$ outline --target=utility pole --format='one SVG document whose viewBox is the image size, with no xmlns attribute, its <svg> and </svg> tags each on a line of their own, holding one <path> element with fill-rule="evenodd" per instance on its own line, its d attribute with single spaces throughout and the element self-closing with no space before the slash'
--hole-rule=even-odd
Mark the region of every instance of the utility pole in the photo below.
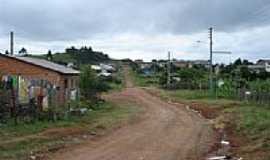
<svg viewBox="0 0 270 160">
<path fill-rule="evenodd" d="M 169 87 L 171 82 L 171 59 L 170 61 L 171 57 L 170 59 L 171 54 L 172 53 L 168 52 L 168 57 L 167 70 L 168 74 L 166 75 L 168 76 L 167 79 L 167 87 Z"/>
<path fill-rule="evenodd" d="M 13 55 L 14 53 L 14 32 L 10 32 L 10 55 Z"/>
<path fill-rule="evenodd" d="M 211 95 L 213 95 L 214 88 L 213 71 L 213 54 L 232 54 L 232 52 L 228 51 L 213 51 L 213 28 L 211 28 L 213 27 L 209 28 L 209 33 L 210 45 L 209 49 L 210 47 L 210 53 L 209 68 L 209 90 Z M 197 43 L 202 43 L 202 41 L 198 40 Z"/>
<path fill-rule="evenodd" d="M 210 67 L 209 80 L 210 92 L 212 95 L 213 87 L 213 28 L 211 28 L 213 27 L 209 28 L 209 33 L 210 37 L 209 35 L 210 41 Z"/>
</svg>

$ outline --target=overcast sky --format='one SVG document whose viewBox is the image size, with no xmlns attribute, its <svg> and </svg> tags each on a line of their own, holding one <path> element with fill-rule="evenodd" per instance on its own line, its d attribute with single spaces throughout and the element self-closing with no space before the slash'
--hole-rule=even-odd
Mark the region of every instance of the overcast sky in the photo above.
<svg viewBox="0 0 270 160">
<path fill-rule="evenodd" d="M 211 25 L 214 29 L 214 50 L 220 50 L 231 51 L 233 55 L 218 55 L 214 56 L 215 61 L 227 62 L 239 57 L 254 60 L 261 58 L 270 58 L 270 0 L 72 0 L 0 0 L 0 53 L 9 48 L 9 33 L 12 29 L 15 33 L 16 51 L 23 47 L 27 49 L 29 53 L 46 53 L 50 48 L 53 52 L 62 51 L 66 48 L 73 45 L 78 47 L 84 45 L 91 46 L 96 50 L 103 51 L 114 58 L 122 58 L 143 59 L 147 60 L 165 58 L 167 51 L 172 51 L 174 58 L 181 59 L 208 59 L 208 29 Z M 203 43 L 196 43 L 199 39 Z"/>
</svg>

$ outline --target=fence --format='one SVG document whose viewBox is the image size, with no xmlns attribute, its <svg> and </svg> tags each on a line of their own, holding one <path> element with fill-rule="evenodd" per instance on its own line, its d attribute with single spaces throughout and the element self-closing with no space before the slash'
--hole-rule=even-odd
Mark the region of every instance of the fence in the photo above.
<svg viewBox="0 0 270 160">
<path fill-rule="evenodd" d="M 180 82 L 175 81 L 171 83 L 170 86 L 166 86 L 166 88 L 171 89 L 182 89 L 187 90 L 185 89 L 192 90 L 206 90 L 210 87 L 209 86 L 207 82 L 200 81 L 196 82 L 198 81 L 194 82 L 196 81 L 178 81 Z"/>
<path fill-rule="evenodd" d="M 268 92 L 259 92 L 254 90 L 240 89 L 238 92 L 238 97 L 240 101 L 244 101 L 249 103 L 253 103 L 261 105 L 270 105 L 270 93 Z"/>
<path fill-rule="evenodd" d="M 27 121 L 33 122 L 38 119 L 42 120 L 43 119 L 54 120 L 58 118 L 55 115 L 59 112 L 65 111 L 66 108 L 59 107 L 59 100 L 62 95 L 62 93 L 59 88 L 47 81 L 43 80 L 27 78 L 19 76 L 4 76 L 0 82 L 0 123 L 4 123 L 12 117 L 17 125 L 18 120 L 23 121 Z M 76 99 L 78 96 L 74 90 L 70 91 L 65 92 L 66 99 Z"/>
<path fill-rule="evenodd" d="M 215 87 L 214 85 L 214 90 L 215 94 L 211 95 L 210 93 L 209 96 L 214 96 L 217 98 L 221 98 L 238 100 L 249 103 L 254 103 L 260 105 L 270 105 L 270 92 L 265 91 L 261 91 L 243 88 L 233 88 L 233 86 L 225 86 L 221 88 L 220 88 L 216 85 Z M 192 90 L 201 90 L 207 92 L 209 91 L 208 85 L 205 83 L 200 83 L 184 82 L 181 82 L 173 84 L 167 88 L 172 89 L 182 89 L 187 90 L 185 89 Z"/>
</svg>

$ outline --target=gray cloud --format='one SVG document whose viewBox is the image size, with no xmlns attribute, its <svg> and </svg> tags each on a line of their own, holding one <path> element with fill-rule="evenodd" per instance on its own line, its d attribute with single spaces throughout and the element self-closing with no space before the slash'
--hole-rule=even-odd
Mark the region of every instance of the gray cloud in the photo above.
<svg viewBox="0 0 270 160">
<path fill-rule="evenodd" d="M 111 55 L 116 58 L 119 57 L 144 58 L 148 60 L 152 58 L 164 58 L 168 50 L 174 51 L 175 58 L 184 59 L 208 59 L 208 48 L 207 44 L 194 44 L 198 39 L 207 42 L 207 29 L 211 26 L 215 28 L 214 39 L 214 48 L 217 50 L 229 50 L 234 53 L 230 58 L 222 56 L 215 56 L 216 61 L 228 61 L 239 57 L 243 57 L 252 60 L 260 58 L 269 58 L 269 50 L 268 39 L 270 36 L 270 0 L 75 0 L 0 0 L 0 52 L 4 52 L 8 47 L 8 34 L 10 30 L 14 30 L 16 34 L 16 51 L 24 46 L 32 53 L 46 53 L 49 48 L 55 51 L 61 51 L 66 47 L 73 45 L 77 46 L 86 45 L 90 45 Z"/>
<path fill-rule="evenodd" d="M 41 0 L 0 0 L 0 25 L 2 30 L 7 32 L 11 29 L 15 30 L 18 34 L 25 38 L 43 40 L 72 40 L 90 37 L 100 34 L 116 34 L 125 32 L 146 33 L 156 33 L 189 34 L 206 30 L 209 26 L 213 26 L 221 31 L 230 32 L 245 28 L 259 26 L 268 25 L 270 19 L 266 18 L 270 15 L 270 4 L 269 0 L 205 0 L 201 1 L 195 0 L 171 0 L 167 1 L 157 0 L 150 0 L 146 1 L 140 0 L 135 1 L 133 0 L 78 0 L 74 1 L 60 0 L 49 0 L 45 1 Z"/>
</svg>

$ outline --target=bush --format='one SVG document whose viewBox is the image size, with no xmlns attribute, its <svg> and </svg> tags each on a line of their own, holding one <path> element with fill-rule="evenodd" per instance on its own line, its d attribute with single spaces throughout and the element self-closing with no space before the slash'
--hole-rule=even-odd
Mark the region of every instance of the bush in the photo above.
<svg viewBox="0 0 270 160">
<path fill-rule="evenodd" d="M 80 80 L 80 85 L 81 95 L 84 101 L 86 100 L 91 102 L 88 104 L 93 104 L 97 103 L 100 99 L 100 93 L 103 92 L 108 91 L 110 88 L 109 84 L 101 77 L 97 77 L 96 73 L 92 70 L 90 66 L 87 65 L 87 66 L 82 67 L 81 71 Z"/>
</svg>

